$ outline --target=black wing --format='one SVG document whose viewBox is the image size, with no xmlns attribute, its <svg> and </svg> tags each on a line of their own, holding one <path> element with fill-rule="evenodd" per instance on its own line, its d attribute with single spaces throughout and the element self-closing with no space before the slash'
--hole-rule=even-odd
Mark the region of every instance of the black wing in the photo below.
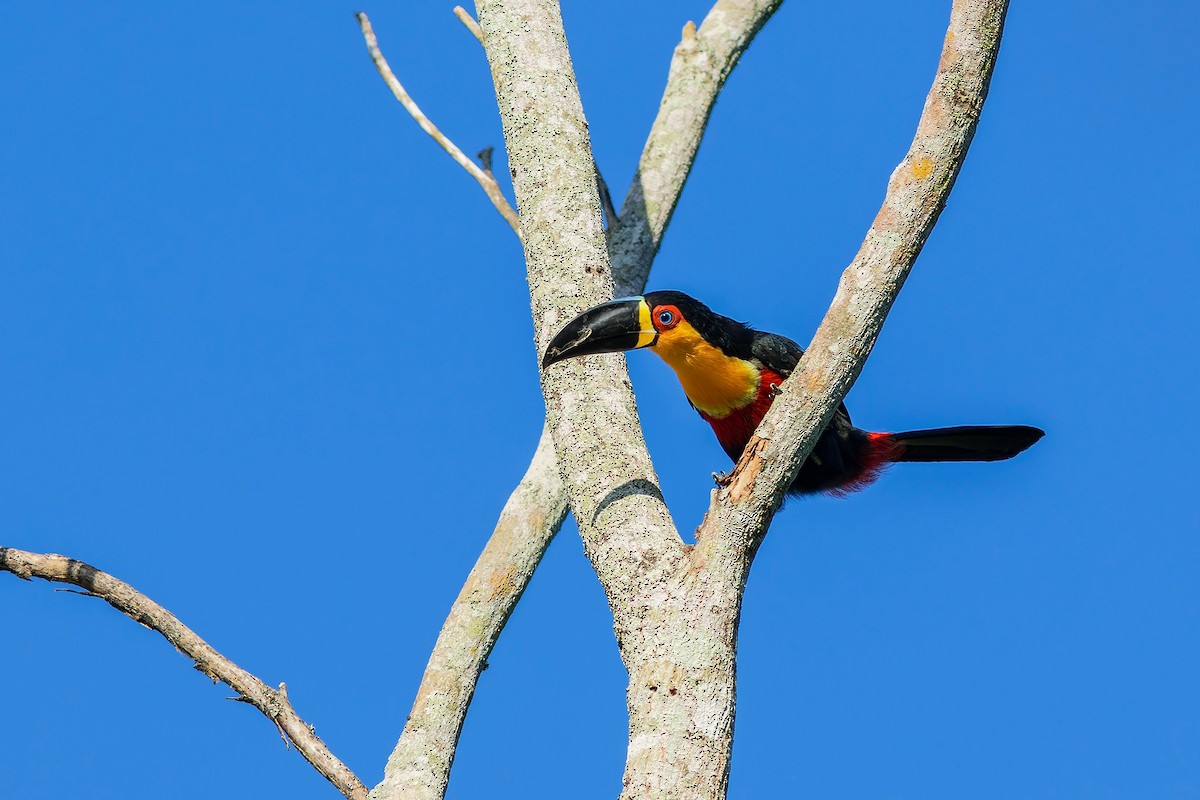
<svg viewBox="0 0 1200 800">
<path fill-rule="evenodd" d="M 804 351 L 797 343 L 781 335 L 754 331 L 750 346 L 751 355 L 765 367 L 786 379 L 797 365 Z"/>
<path fill-rule="evenodd" d="M 804 352 L 798 344 L 789 338 L 776 334 L 754 331 L 750 347 L 751 355 L 768 369 L 787 379 L 795 368 Z M 850 415 L 844 403 L 839 405 L 838 412 L 847 424 L 851 423 Z"/>
</svg>

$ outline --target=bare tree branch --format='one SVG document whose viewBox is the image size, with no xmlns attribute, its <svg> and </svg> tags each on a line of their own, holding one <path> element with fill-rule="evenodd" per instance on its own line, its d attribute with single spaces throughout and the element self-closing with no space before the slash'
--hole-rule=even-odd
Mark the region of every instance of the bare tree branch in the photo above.
<svg viewBox="0 0 1200 800">
<path fill-rule="evenodd" d="M 909 151 L 891 176 L 883 204 L 853 261 L 844 272 L 832 304 L 797 369 L 759 427 L 698 532 L 697 558 L 732 558 L 744 572 L 784 494 L 839 403 L 858 376 L 880 332 L 883 322 L 940 214 L 962 166 L 980 116 L 999 49 L 1008 0 L 955 0 L 937 72 Z"/>
<path fill-rule="evenodd" d="M 608 237 L 617 296 L 633 295 L 642 291 L 651 265 L 689 175 L 719 93 L 744 52 L 759 31 L 782 4 L 783 0 L 720 0 L 709 11 L 698 31 L 693 22 L 688 22 L 671 60 L 666 89 L 630 188 L 620 210 L 621 225 L 609 228 Z"/>
<path fill-rule="evenodd" d="M 454 6 L 453 13 L 472 34 L 481 45 L 484 44 L 483 33 L 475 19 L 462 6 Z"/>
<path fill-rule="evenodd" d="M 495 179 L 486 174 L 429 120 L 409 95 L 391 70 L 378 45 L 376 37 L 366 14 L 359 11 L 356 15 L 370 56 L 381 76 L 396 98 L 424 131 L 428 134 L 461 166 L 478 182 L 499 213 L 510 225 L 519 238 L 521 237 L 521 224 L 517 213 L 508 202 Z"/>
<path fill-rule="evenodd" d="M 376 798 L 400 797 L 409 800 L 444 797 L 459 735 L 481 672 L 503 628 L 566 515 L 566 498 L 548 430 L 544 430 L 528 471 L 507 502 L 494 531 L 459 594 L 444 625 L 432 653 L 404 731 L 386 766 L 384 780 L 372 792 Z"/>
<path fill-rule="evenodd" d="M 310 726 L 298 716 L 287 697 L 286 686 L 281 683 L 278 690 L 272 688 L 219 653 L 168 611 L 127 584 L 85 563 L 59 555 L 34 553 L 0 546 L 0 571 L 6 571 L 26 580 L 36 578 L 75 585 L 104 600 L 119 611 L 146 627 L 159 633 L 195 662 L 196 668 L 213 680 L 224 682 L 240 695 L 241 699 L 257 708 L 278 727 L 286 742 L 292 743 L 305 759 L 346 797 L 352 800 L 367 800 L 367 788 L 347 767 L 332 754 Z"/>
</svg>

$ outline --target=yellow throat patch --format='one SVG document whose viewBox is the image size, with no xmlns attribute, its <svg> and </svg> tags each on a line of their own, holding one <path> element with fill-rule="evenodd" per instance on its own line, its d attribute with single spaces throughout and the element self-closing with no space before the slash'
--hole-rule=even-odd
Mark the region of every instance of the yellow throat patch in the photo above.
<svg viewBox="0 0 1200 800">
<path fill-rule="evenodd" d="M 751 362 L 727 355 L 706 341 L 685 319 L 675 327 L 660 334 L 658 340 L 651 348 L 657 354 L 674 370 L 690 402 L 699 410 L 711 417 L 720 418 L 753 402 L 759 390 L 760 372 Z"/>
</svg>

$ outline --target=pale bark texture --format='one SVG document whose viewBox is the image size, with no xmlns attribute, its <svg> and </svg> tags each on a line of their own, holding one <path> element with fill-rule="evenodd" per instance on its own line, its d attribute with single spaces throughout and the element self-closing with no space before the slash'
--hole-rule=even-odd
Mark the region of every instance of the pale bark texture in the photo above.
<svg viewBox="0 0 1200 800">
<path fill-rule="evenodd" d="M 582 308 L 612 297 L 613 284 L 606 250 L 589 140 L 557 3 L 546 0 L 485 0 L 476 4 L 494 80 L 525 239 L 524 244 L 539 354 L 554 332 Z M 571 442 L 572 448 L 556 447 L 571 493 L 572 507 L 585 537 L 585 545 L 606 586 L 627 595 L 636 594 L 637 573 L 618 561 L 632 553 L 660 555 L 680 551 L 681 544 L 657 488 L 657 482 L 636 418 L 636 408 L 628 376 L 620 359 L 595 359 L 554 370 L 543 378 L 549 421 L 556 443 Z"/>
<path fill-rule="evenodd" d="M 405 728 L 385 768 L 385 779 L 371 791 L 373 798 L 441 798 L 445 794 L 457 743 L 474 690 L 490 653 L 549 544 L 566 516 L 565 496 L 549 433 L 544 431 L 530 467 L 504 507 L 494 531 L 454 603 L 433 650 Z"/>
</svg>

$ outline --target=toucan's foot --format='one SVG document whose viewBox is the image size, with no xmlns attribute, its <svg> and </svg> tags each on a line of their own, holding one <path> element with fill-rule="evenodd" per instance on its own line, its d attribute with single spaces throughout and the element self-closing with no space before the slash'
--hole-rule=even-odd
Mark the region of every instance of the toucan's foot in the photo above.
<svg viewBox="0 0 1200 800">
<path fill-rule="evenodd" d="M 712 476 L 717 486 L 725 487 L 730 484 L 732 477 L 732 473 L 714 472 L 713 471 Z"/>
<path fill-rule="evenodd" d="M 772 399 L 776 398 L 782 394 L 782 389 L 778 384 L 772 383 L 769 386 L 769 394 Z"/>
</svg>

